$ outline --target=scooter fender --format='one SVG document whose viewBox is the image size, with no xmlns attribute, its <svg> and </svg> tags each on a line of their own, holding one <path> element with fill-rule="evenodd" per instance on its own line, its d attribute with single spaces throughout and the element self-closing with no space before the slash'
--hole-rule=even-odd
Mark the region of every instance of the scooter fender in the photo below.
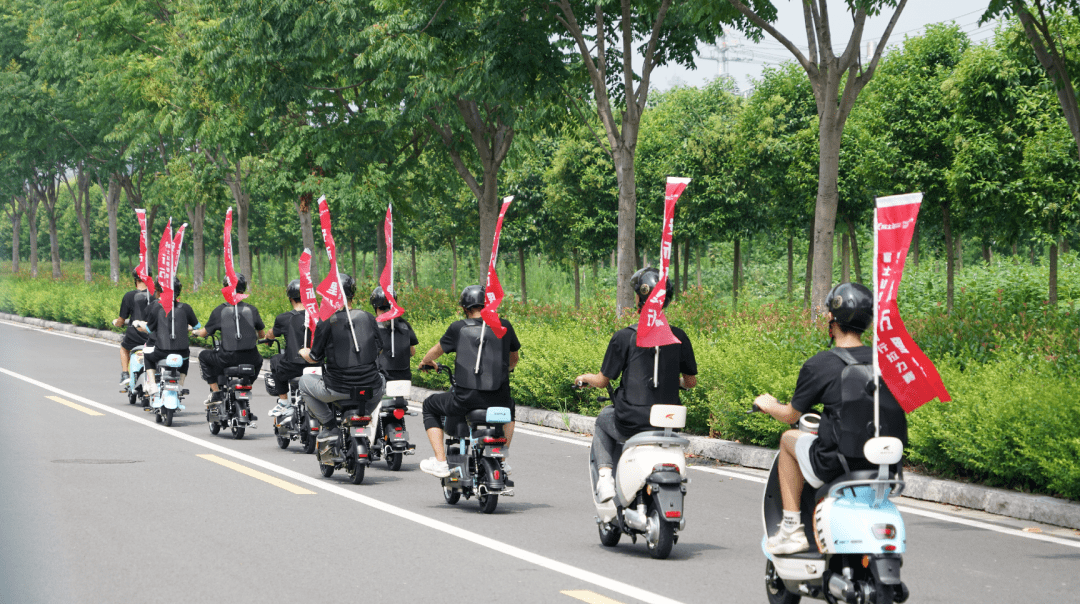
<svg viewBox="0 0 1080 604">
<path fill-rule="evenodd" d="M 655 467 L 662 464 L 674 465 L 678 467 L 680 478 L 685 478 L 686 472 L 684 451 L 678 447 L 663 447 L 656 445 L 642 445 L 625 448 L 618 462 L 617 470 L 615 475 L 617 496 L 622 507 L 628 507 L 634 500 L 638 492 L 644 488 L 647 480 L 653 473 Z"/>
<path fill-rule="evenodd" d="M 484 467 L 484 483 L 488 490 L 493 491 L 501 491 L 505 489 L 505 475 L 501 468 L 500 462 L 495 458 L 482 457 L 481 462 Z"/>
<path fill-rule="evenodd" d="M 171 390 L 164 390 L 161 394 L 160 400 L 162 405 L 167 408 L 175 410 L 179 408 L 179 398 L 176 392 Z"/>
<path fill-rule="evenodd" d="M 854 497 L 848 488 L 840 497 L 825 497 L 816 507 L 814 517 L 814 532 L 820 551 L 830 554 L 903 554 L 906 546 L 906 531 L 902 516 L 892 501 L 886 500 L 877 508 L 872 507 L 875 498 L 873 488 L 869 486 L 854 487 Z M 874 531 L 874 526 L 891 526 L 896 534 L 891 538 L 879 538 Z"/>
<path fill-rule="evenodd" d="M 682 479 L 678 472 L 669 471 L 653 472 L 645 483 L 651 487 L 655 502 L 662 518 L 669 522 L 680 523 L 683 518 L 683 504 L 684 496 L 681 485 Z"/>
<path fill-rule="evenodd" d="M 902 566 L 902 559 L 900 555 L 892 554 L 884 554 L 880 555 L 870 555 L 868 567 L 876 581 L 881 584 L 888 585 L 897 585 L 901 584 L 900 575 L 900 569 Z"/>
</svg>

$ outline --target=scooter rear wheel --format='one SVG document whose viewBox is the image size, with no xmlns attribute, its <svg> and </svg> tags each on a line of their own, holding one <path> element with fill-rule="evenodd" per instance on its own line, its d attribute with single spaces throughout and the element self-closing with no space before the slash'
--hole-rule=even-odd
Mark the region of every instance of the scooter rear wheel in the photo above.
<svg viewBox="0 0 1080 604">
<path fill-rule="evenodd" d="M 221 426 L 217 421 L 213 421 L 208 419 L 209 430 L 212 435 L 216 435 L 219 433 Z M 207 413 L 208 417 L 209 417 L 209 412 Z"/>
<path fill-rule="evenodd" d="M 233 438 L 237 440 L 244 438 L 246 428 L 241 426 L 239 427 L 235 427 L 231 428 Z"/>
<path fill-rule="evenodd" d="M 490 514 L 494 512 L 498 503 L 498 495 L 494 494 L 487 494 L 478 496 L 478 502 L 481 507 L 480 511 L 485 514 Z"/>
<path fill-rule="evenodd" d="M 607 547 L 615 547 L 619 542 L 622 534 L 618 527 L 609 523 L 599 523 L 598 528 L 601 544 Z"/>
<path fill-rule="evenodd" d="M 799 604 L 802 596 L 789 592 L 783 582 L 777 574 L 774 566 L 772 560 L 766 560 L 765 584 L 768 600 L 770 604 Z"/>
<path fill-rule="evenodd" d="M 390 471 L 396 471 L 400 470 L 402 464 L 403 458 L 403 454 L 399 453 L 391 453 L 387 455 L 385 460 L 388 467 Z"/>
<path fill-rule="evenodd" d="M 164 426 L 171 427 L 173 422 L 174 409 L 164 407 L 161 411 L 161 420 Z"/>
<path fill-rule="evenodd" d="M 667 559 L 674 544 L 674 525 L 661 517 L 658 508 L 653 506 L 649 516 L 649 522 L 656 524 L 656 537 L 655 541 L 650 541 L 646 536 L 646 544 L 651 557 L 658 559 Z"/>
<path fill-rule="evenodd" d="M 445 500 L 447 504 L 454 505 L 460 500 L 461 495 L 461 491 L 455 490 L 448 487 L 443 487 L 444 500 Z"/>
<path fill-rule="evenodd" d="M 303 440 L 303 452 L 306 454 L 311 454 L 315 452 L 316 446 L 316 441 L 314 435 L 309 434 L 305 440 Z"/>
</svg>

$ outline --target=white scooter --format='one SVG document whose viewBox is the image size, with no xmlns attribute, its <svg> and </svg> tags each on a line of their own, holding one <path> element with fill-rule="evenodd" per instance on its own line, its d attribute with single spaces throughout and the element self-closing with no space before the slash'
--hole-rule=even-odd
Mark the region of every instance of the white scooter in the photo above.
<svg viewBox="0 0 1080 604">
<path fill-rule="evenodd" d="M 810 547 L 809 551 L 791 555 L 771 555 L 766 548 L 767 539 L 777 532 L 783 513 L 777 463 L 774 459 L 764 494 L 762 516 L 765 532 L 761 546 L 767 558 L 765 579 L 768 601 L 772 604 L 796 604 L 804 597 L 822 599 L 832 604 L 886 604 L 905 602 L 909 595 L 908 587 L 900 581 L 900 570 L 906 543 L 905 525 L 899 512 L 889 498 L 902 492 L 904 485 L 901 463 L 903 445 L 900 439 L 892 437 L 876 437 L 866 441 L 863 450 L 864 457 L 879 468 L 849 472 L 815 490 L 808 486 L 803 490 L 800 508 Z M 815 414 L 805 414 L 800 420 L 799 429 L 814 433 L 820 418 Z"/>
<path fill-rule="evenodd" d="M 686 419 L 686 408 L 679 405 L 652 405 L 650 416 L 650 424 L 663 430 L 642 432 L 628 439 L 622 447 L 614 474 L 616 493 L 614 499 L 600 503 L 596 495 L 598 476 L 594 453 L 590 452 L 590 475 L 600 541 L 604 546 L 615 547 L 624 533 L 628 534 L 635 543 L 638 535 L 644 536 L 649 553 L 654 558 L 666 560 L 678 538 L 678 532 L 685 528 L 683 505 L 687 485 L 685 449 L 690 444 L 688 440 L 675 434 L 672 430 L 684 428 Z"/>
</svg>

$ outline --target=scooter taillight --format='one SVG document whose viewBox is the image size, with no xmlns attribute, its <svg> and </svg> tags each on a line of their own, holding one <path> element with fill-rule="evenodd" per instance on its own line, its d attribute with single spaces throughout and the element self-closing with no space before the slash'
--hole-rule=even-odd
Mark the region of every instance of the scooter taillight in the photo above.
<svg viewBox="0 0 1080 604">
<path fill-rule="evenodd" d="M 483 444 L 501 444 L 507 442 L 507 438 L 483 437 L 481 440 Z"/>
<path fill-rule="evenodd" d="M 401 420 L 404 418 L 405 414 L 405 410 L 400 408 L 393 411 L 393 415 L 395 419 Z"/>
<path fill-rule="evenodd" d="M 237 391 L 238 390 L 247 391 L 249 391 L 253 388 L 249 385 L 246 386 L 242 385 L 238 385 L 235 387 Z"/>
<path fill-rule="evenodd" d="M 671 510 L 673 511 L 666 511 L 665 513 L 665 517 L 668 518 L 681 518 L 681 511 L 675 510 Z"/>
<path fill-rule="evenodd" d="M 881 540 L 888 539 L 895 539 L 897 535 L 897 530 L 895 526 L 890 524 L 876 524 L 871 526 L 873 534 L 876 538 Z"/>
</svg>

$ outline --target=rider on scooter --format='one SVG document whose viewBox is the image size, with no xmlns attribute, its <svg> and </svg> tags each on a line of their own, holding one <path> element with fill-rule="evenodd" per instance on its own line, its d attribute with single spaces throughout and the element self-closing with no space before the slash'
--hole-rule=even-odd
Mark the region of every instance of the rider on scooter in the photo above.
<svg viewBox="0 0 1080 604">
<path fill-rule="evenodd" d="M 845 472 L 838 454 L 836 437 L 841 408 L 841 375 L 846 365 L 842 358 L 828 349 L 815 355 L 802 365 L 789 406 L 781 404 L 768 392 L 759 396 L 753 402 L 760 410 L 786 424 L 796 424 L 802 415 L 818 404 L 824 405 L 817 435 L 795 429 L 786 431 L 781 437 L 778 469 L 783 510 L 783 519 L 779 531 L 767 540 L 766 547 L 771 554 L 785 555 L 807 551 L 809 547 L 800 515 L 800 500 L 804 481 L 817 489 Z M 873 296 L 866 287 L 857 283 L 842 283 L 831 289 L 826 300 L 831 316 L 828 326 L 829 336 L 837 348 L 843 348 L 860 363 L 871 364 L 872 350 L 861 342 L 861 336 L 873 320 Z M 863 458 L 847 458 L 851 470 L 876 468 Z"/>
<path fill-rule="evenodd" d="M 610 341 L 599 374 L 583 374 L 574 379 L 576 383 L 606 389 L 612 381 L 622 376 L 619 388 L 615 390 L 611 405 L 604 408 L 597 417 L 592 444 L 598 471 L 597 495 L 601 504 L 615 497 L 615 485 L 612 471 L 616 447 L 638 433 L 654 429 L 649 421 L 652 404 L 680 405 L 679 388 L 689 389 L 696 386 L 697 367 L 692 344 L 684 331 L 672 325 L 670 330 L 680 340 L 680 344 L 659 347 L 658 359 L 654 348 L 641 348 L 636 345 L 637 324 L 615 332 Z M 659 270 L 651 267 L 638 270 L 631 278 L 631 285 L 638 297 L 639 313 L 659 281 Z M 664 307 L 673 299 L 672 281 L 667 279 Z M 659 383 L 653 384 L 654 369 Z"/>
<path fill-rule="evenodd" d="M 307 319 L 304 305 L 301 300 L 300 279 L 290 281 L 286 288 L 286 294 L 293 309 L 276 316 L 269 338 L 285 337 L 285 351 L 270 357 L 270 374 L 266 379 L 268 391 L 278 396 L 277 405 L 269 412 L 272 417 L 283 412 L 288 405 L 289 384 L 291 380 L 302 376 L 304 367 L 309 365 L 299 354 L 299 350 L 308 346 L 310 340 L 305 341 L 305 334 L 309 339 L 312 335 L 307 333 Z"/>
<path fill-rule="evenodd" d="M 183 358 L 183 363 L 180 368 L 180 385 L 182 386 L 188 372 L 190 351 L 189 328 L 198 328 L 200 324 L 191 306 L 178 300 L 182 290 L 182 284 L 178 278 L 173 279 L 173 308 L 167 312 L 159 299 L 155 299 L 147 310 L 146 322 L 138 321 L 134 323 L 139 331 L 149 334 L 144 360 L 146 371 L 147 395 L 152 396 L 157 393 L 155 370 L 156 364 L 172 354 L 180 354 Z"/>
<path fill-rule="evenodd" d="M 481 318 L 481 311 L 485 304 L 484 287 L 470 284 L 461 294 L 460 303 L 465 319 L 453 322 L 438 342 L 426 354 L 419 364 L 421 369 L 437 367 L 435 360 L 445 353 L 455 353 L 455 376 L 456 386 L 453 390 L 429 396 L 423 403 L 424 426 L 435 457 L 421 461 L 420 470 L 440 478 L 449 476 L 450 472 L 446 459 L 442 418 L 447 417 L 450 424 L 463 421 L 469 410 L 498 406 L 511 409 L 511 421 L 502 427 L 507 441 L 504 451 L 508 450 L 513 432 L 514 404 L 510 396 L 509 375 L 518 363 L 520 346 L 515 330 L 508 320 L 500 319 L 502 325 L 507 331 L 500 340 Z M 503 471 L 510 475 L 510 467 L 503 459 Z M 475 370 L 478 353 L 480 357 L 480 372 Z M 483 347 L 479 347 L 483 333 Z"/>
<path fill-rule="evenodd" d="M 220 350 L 205 349 L 198 355 L 202 377 L 209 385 L 212 393 L 206 402 L 207 407 L 220 403 L 223 399 L 220 382 L 225 379 L 225 369 L 245 364 L 252 365 L 257 375 L 261 368 L 263 359 L 257 348 L 257 340 L 265 338 L 265 326 L 256 307 L 240 300 L 237 305 L 221 304 L 212 311 L 205 326 L 201 329 L 194 331 L 194 335 L 204 338 L 219 331 L 221 332 L 221 343 Z M 246 277 L 238 272 L 235 292 L 239 294 L 245 293 L 247 284 Z M 227 288 L 230 284 L 227 276 L 222 283 Z M 252 421 L 258 419 L 252 414 Z"/>
<path fill-rule="evenodd" d="M 380 352 L 384 348 L 373 314 L 352 307 L 348 312 L 342 307 L 316 327 L 313 346 L 299 349 L 299 355 L 310 363 L 320 363 L 324 366 L 322 375 L 304 374 L 300 380 L 299 387 L 310 414 L 320 423 L 321 427 L 316 440 L 320 443 L 337 440 L 341 433 L 333 411 L 328 404 L 352 398 L 354 391 L 369 396 L 364 403 L 363 415 L 370 415 L 381 400 L 385 389 L 385 380 L 379 372 L 376 361 Z M 356 291 L 356 280 L 348 274 L 338 273 L 345 298 L 351 303 Z"/>
<path fill-rule="evenodd" d="M 145 283 L 137 271 L 133 270 L 132 275 L 137 289 L 128 292 L 123 296 L 118 318 L 113 320 L 113 326 L 122 327 L 126 321 L 130 321 L 121 344 L 121 350 L 120 357 L 122 368 L 120 384 L 120 392 L 126 392 L 130 381 L 129 370 L 131 350 L 137 346 L 146 344 L 147 335 L 138 331 L 134 325 L 134 321 L 145 321 L 147 317 L 146 313 L 149 306 L 156 298 L 149 292 Z"/>
<path fill-rule="evenodd" d="M 382 335 L 382 340 L 386 346 L 378 360 L 379 369 L 383 372 L 387 380 L 412 380 L 410 357 L 415 356 L 418 339 L 411 326 L 402 315 L 390 321 L 383 321 L 377 323 Z M 374 289 L 369 300 L 377 316 L 391 310 L 390 304 L 381 286 Z"/>
</svg>

